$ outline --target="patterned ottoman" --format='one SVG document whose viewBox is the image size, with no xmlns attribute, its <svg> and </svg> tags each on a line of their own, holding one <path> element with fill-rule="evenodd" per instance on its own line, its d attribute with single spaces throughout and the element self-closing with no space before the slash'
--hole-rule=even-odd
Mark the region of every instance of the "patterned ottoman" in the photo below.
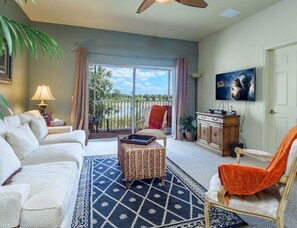
<svg viewBox="0 0 297 228">
<path fill-rule="evenodd" d="M 137 145 L 135 144 L 121 143 L 120 139 L 124 136 L 118 136 L 118 160 L 120 165 L 123 172 L 126 183 L 126 188 L 129 189 L 132 180 L 139 179 L 160 178 L 163 186 L 165 185 L 166 163 L 166 149 L 157 142 L 155 141 L 147 145 Z"/>
</svg>

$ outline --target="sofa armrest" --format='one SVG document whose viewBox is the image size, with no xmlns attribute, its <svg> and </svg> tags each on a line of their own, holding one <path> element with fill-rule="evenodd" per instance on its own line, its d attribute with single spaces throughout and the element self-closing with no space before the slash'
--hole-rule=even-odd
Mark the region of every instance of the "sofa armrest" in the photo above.
<svg viewBox="0 0 297 228">
<path fill-rule="evenodd" d="M 14 184 L 16 185 L 12 185 L 0 186 L 0 206 L 1 204 L 0 211 L 0 227 L 15 227 L 19 226 L 22 208 L 23 204 L 26 202 L 29 197 L 30 193 L 30 185 L 28 184 Z"/>
<path fill-rule="evenodd" d="M 72 126 L 56 126 L 52 127 L 48 127 L 48 133 L 51 134 L 66 133 L 72 132 L 73 131 Z"/>
</svg>

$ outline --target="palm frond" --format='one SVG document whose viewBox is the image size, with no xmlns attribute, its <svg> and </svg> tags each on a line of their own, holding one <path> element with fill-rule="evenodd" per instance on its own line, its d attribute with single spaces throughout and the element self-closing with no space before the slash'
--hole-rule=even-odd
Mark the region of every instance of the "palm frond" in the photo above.
<svg viewBox="0 0 297 228">
<path fill-rule="evenodd" d="M 38 43 L 43 53 L 43 54 L 47 55 L 51 58 L 54 56 L 58 57 L 62 56 L 62 49 L 58 43 L 51 37 L 45 33 L 36 29 L 32 28 L 20 23 L 18 23 L 13 20 L 7 18 L 3 16 L 0 16 L 0 34 L 7 42 L 9 53 L 10 56 L 14 55 L 15 57 L 17 50 L 17 45 L 22 56 L 25 48 L 23 47 L 27 47 L 31 55 L 37 60 L 37 54 L 38 52 L 37 47 Z M 0 43 L 2 47 L 2 39 Z M 2 54 L 0 51 L 0 58 Z"/>
<path fill-rule="evenodd" d="M 12 113 L 12 112 L 7 101 L 6 100 L 1 94 L 0 97 L 0 108 L 4 107 L 5 108 L 10 112 L 11 115 Z M 1 109 L 0 112 L 0 119 L 3 119 L 3 113 Z"/>
<path fill-rule="evenodd" d="M 23 6 L 23 1 L 26 3 L 27 3 L 27 0 L 16 0 L 16 1 L 20 2 Z M 31 0 L 32 2 L 32 3 L 36 5 L 36 4 L 35 0 Z M 5 4 L 7 1 L 8 0 L 4 0 Z"/>
</svg>

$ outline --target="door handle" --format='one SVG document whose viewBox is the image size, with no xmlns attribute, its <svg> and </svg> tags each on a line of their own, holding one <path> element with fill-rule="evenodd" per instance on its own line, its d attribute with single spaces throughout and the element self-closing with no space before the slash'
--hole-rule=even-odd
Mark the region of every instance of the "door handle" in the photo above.
<svg viewBox="0 0 297 228">
<path fill-rule="evenodd" d="M 276 112 L 272 109 L 268 112 L 271 114 L 277 114 L 277 112 Z"/>
</svg>

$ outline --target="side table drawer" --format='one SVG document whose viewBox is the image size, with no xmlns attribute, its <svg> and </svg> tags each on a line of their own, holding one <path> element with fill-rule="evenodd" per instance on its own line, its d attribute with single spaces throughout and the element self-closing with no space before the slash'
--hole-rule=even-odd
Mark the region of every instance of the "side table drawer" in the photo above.
<svg viewBox="0 0 297 228">
<path fill-rule="evenodd" d="M 207 121 L 214 123 L 223 123 L 223 118 L 215 117 L 207 116 L 199 115 L 197 116 L 198 120 L 202 120 Z"/>
</svg>

